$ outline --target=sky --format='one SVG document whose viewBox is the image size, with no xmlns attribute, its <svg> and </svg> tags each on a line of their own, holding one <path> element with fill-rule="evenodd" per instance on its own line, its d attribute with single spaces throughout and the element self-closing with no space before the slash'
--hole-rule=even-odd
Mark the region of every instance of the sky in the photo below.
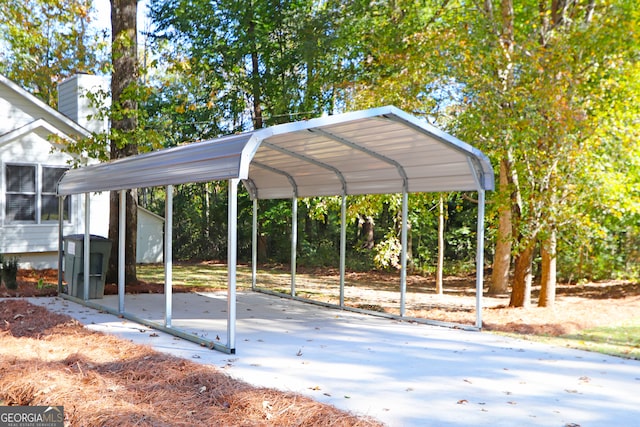
<svg viewBox="0 0 640 427">
<path fill-rule="evenodd" d="M 111 29 L 110 15 L 111 11 L 110 0 L 93 0 L 96 11 L 94 15 L 94 24 L 97 29 Z M 148 20 L 145 13 L 147 8 L 148 0 L 138 0 L 138 20 L 137 24 L 139 32 L 144 30 L 148 24 Z"/>
</svg>

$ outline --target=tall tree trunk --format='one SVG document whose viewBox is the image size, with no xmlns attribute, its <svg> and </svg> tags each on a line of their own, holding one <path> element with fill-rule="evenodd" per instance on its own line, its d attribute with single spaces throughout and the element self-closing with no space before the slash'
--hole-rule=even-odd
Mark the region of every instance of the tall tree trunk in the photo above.
<svg viewBox="0 0 640 427">
<path fill-rule="evenodd" d="M 557 237 L 555 228 L 550 231 L 549 237 L 541 244 L 541 287 L 538 305 L 540 307 L 553 307 L 555 302 L 556 290 L 556 262 L 557 256 L 556 252 L 557 244 Z"/>
<path fill-rule="evenodd" d="M 411 221 L 407 218 L 407 251 L 406 255 L 407 265 L 407 271 L 413 271 L 414 267 L 413 261 L 412 238 L 412 226 Z M 396 234 L 398 238 L 398 241 L 401 241 L 402 224 L 404 220 L 402 217 L 402 210 L 398 209 L 396 216 Z"/>
<path fill-rule="evenodd" d="M 410 220 L 407 220 L 407 271 L 413 272 L 415 266 L 413 260 L 413 251 L 412 246 L 413 248 L 412 231 L 412 225 Z"/>
<path fill-rule="evenodd" d="M 531 303 L 532 268 L 535 245 L 535 239 L 533 239 L 515 258 L 514 281 L 509 306 L 512 307 L 529 307 Z"/>
<path fill-rule="evenodd" d="M 361 215 L 359 220 L 361 227 L 361 235 L 363 240 L 362 244 L 362 248 L 367 249 L 373 249 L 375 245 L 374 236 L 374 222 L 373 217 Z"/>
<path fill-rule="evenodd" d="M 499 206 L 498 230 L 492 275 L 492 280 L 489 287 L 488 293 L 494 295 L 508 292 L 511 260 L 512 240 L 512 212 L 510 204 Z M 508 194 L 509 188 L 509 163 L 507 159 L 503 159 L 500 163 L 499 184 L 499 190 L 500 194 Z M 507 199 L 510 203 L 511 198 Z"/>
<path fill-rule="evenodd" d="M 512 168 L 510 144 L 513 142 L 508 139 L 505 143 L 507 150 L 500 162 L 499 183 L 499 190 L 502 195 L 509 194 L 508 202 L 501 203 L 499 209 L 499 221 L 495 255 L 491 282 L 489 288 L 489 294 L 497 294 L 507 292 L 509 284 L 509 277 L 511 261 L 512 239 L 514 231 L 512 212 L 513 204 L 518 202 L 518 193 L 517 189 L 508 194 L 510 182 L 517 185 L 512 176 L 515 172 Z M 499 42 L 504 58 L 504 62 L 498 73 L 498 77 L 501 81 L 504 98 L 503 107 L 505 111 L 510 111 L 511 107 L 508 94 L 513 85 L 514 75 L 513 53 L 515 44 L 514 33 L 514 17 L 513 0 L 501 0 L 500 5 L 501 29 L 499 36 Z M 493 18 L 493 11 L 490 2 L 485 2 L 485 14 Z"/>
<path fill-rule="evenodd" d="M 536 240 L 536 236 L 523 236 L 521 229 L 523 202 L 520 190 L 518 176 L 514 167 L 511 171 L 511 177 L 514 187 L 511 197 L 512 214 L 513 240 L 520 248 L 515 260 L 513 284 L 511 293 L 510 306 L 515 307 L 529 307 L 531 298 L 532 266 Z"/>
<path fill-rule="evenodd" d="M 253 108 L 253 113 L 254 129 L 259 129 L 263 127 L 262 102 L 262 96 L 260 82 L 259 59 L 257 47 L 255 43 L 256 38 L 255 33 L 256 22 L 253 17 L 252 6 L 251 2 L 249 5 L 249 23 L 248 32 L 249 40 L 251 40 L 251 53 L 252 73 L 251 78 L 252 86 Z"/>
<path fill-rule="evenodd" d="M 438 240 L 438 255 L 436 275 L 436 294 L 443 294 L 443 274 L 444 252 L 444 199 L 441 194 L 439 201 Z"/>
<path fill-rule="evenodd" d="M 137 101 L 131 93 L 137 83 L 138 75 L 137 50 L 137 0 L 111 0 L 112 50 L 112 61 L 113 69 L 111 83 L 112 109 L 117 112 L 111 122 L 111 128 L 125 134 L 134 131 L 137 126 Z M 137 283 L 136 266 L 137 212 L 137 190 L 126 190 L 125 259 L 125 283 Z M 110 213 L 109 236 L 113 243 L 107 277 L 108 282 L 117 282 L 119 209 L 119 192 L 112 192 L 110 196 Z M 116 159 L 138 154 L 137 142 L 129 140 L 123 141 L 112 140 L 110 150 L 111 159 Z"/>
<path fill-rule="evenodd" d="M 202 228 L 203 236 L 206 240 L 205 244 L 209 244 L 211 224 L 210 223 L 210 211 L 211 207 L 210 196 L 210 185 L 208 182 L 203 184 L 203 198 L 202 219 L 203 223 Z"/>
</svg>

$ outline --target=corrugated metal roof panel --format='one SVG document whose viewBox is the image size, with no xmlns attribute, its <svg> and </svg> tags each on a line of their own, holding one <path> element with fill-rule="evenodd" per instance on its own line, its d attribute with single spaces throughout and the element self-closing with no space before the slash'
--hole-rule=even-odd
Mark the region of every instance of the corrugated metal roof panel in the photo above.
<svg viewBox="0 0 640 427">
<path fill-rule="evenodd" d="M 237 178 L 243 179 L 253 198 L 264 199 L 347 194 L 379 194 L 400 192 L 405 189 L 412 192 L 491 190 L 494 185 L 493 170 L 488 160 L 480 151 L 426 123 L 393 107 L 377 108 L 281 125 L 246 133 L 141 155 L 104 164 L 70 171 L 63 177 L 58 188 L 58 194 L 66 194 Z"/>
</svg>

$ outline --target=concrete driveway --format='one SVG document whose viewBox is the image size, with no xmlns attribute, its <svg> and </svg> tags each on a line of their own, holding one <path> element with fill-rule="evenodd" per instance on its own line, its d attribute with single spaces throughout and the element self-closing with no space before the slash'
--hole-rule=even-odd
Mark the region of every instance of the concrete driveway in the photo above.
<svg viewBox="0 0 640 427">
<path fill-rule="evenodd" d="M 234 377 L 255 385 L 295 392 L 355 413 L 374 417 L 390 426 L 640 426 L 640 362 L 503 337 L 484 332 L 472 332 L 399 321 L 321 307 L 249 291 L 237 295 L 237 354 L 224 354 L 120 318 L 58 298 L 31 298 L 31 302 L 74 317 L 91 329 L 114 334 L 199 363 L 213 364 Z M 173 326 L 201 336 L 226 342 L 226 293 L 173 294 Z M 142 318 L 162 322 L 164 305 L 164 295 L 126 295 L 125 310 Z M 117 296 L 107 296 L 102 300 L 91 300 L 117 308 Z"/>
</svg>

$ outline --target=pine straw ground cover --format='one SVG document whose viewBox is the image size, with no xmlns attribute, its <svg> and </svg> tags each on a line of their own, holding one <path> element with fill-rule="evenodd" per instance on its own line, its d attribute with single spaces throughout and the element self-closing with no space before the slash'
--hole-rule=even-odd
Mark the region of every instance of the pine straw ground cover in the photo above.
<svg viewBox="0 0 640 427">
<path fill-rule="evenodd" d="M 159 353 L 150 348 L 108 335 L 88 330 L 79 323 L 66 315 L 55 314 L 17 298 L 0 301 L 0 405 L 64 405 L 66 426 L 194 426 L 198 425 L 253 426 L 271 425 L 288 426 L 379 426 L 375 420 L 355 416 L 328 405 L 319 403 L 300 395 L 264 388 L 257 388 L 231 378 L 215 368 Z"/>
</svg>

